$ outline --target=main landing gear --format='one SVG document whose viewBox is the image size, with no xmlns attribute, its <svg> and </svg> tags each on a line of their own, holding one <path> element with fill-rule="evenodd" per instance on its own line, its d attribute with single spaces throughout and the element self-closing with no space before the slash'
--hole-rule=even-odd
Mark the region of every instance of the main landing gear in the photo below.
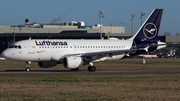
<svg viewBox="0 0 180 101">
<path fill-rule="evenodd" d="M 95 72 L 96 71 L 96 67 L 92 65 L 94 64 L 92 62 L 88 63 L 91 65 L 88 67 L 88 71 L 91 72 Z M 78 68 L 73 68 L 75 69 L 71 69 L 71 71 L 78 71 L 80 69 Z"/>
<path fill-rule="evenodd" d="M 27 68 L 24 70 L 27 72 L 31 71 L 30 70 L 31 61 L 27 62 Z"/>
<path fill-rule="evenodd" d="M 91 62 L 90 61 L 90 66 L 88 67 L 88 71 L 91 72 L 95 72 L 96 71 L 96 67 L 92 65 L 94 64 Z"/>
</svg>

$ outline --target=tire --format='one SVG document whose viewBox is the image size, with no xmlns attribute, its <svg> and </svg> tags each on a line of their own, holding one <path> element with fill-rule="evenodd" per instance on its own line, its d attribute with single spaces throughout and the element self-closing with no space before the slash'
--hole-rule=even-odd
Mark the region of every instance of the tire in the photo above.
<svg viewBox="0 0 180 101">
<path fill-rule="evenodd" d="M 94 66 L 89 66 L 88 69 L 89 72 L 95 72 L 96 71 L 96 67 Z"/>
<path fill-rule="evenodd" d="M 30 70 L 29 66 L 28 68 L 25 69 L 26 72 L 29 72 Z"/>
<path fill-rule="evenodd" d="M 96 67 L 94 66 L 93 65 L 91 69 L 92 71 L 90 72 L 95 72 L 96 71 Z"/>
<path fill-rule="evenodd" d="M 91 66 L 89 66 L 88 69 L 89 73 L 91 70 Z"/>
</svg>

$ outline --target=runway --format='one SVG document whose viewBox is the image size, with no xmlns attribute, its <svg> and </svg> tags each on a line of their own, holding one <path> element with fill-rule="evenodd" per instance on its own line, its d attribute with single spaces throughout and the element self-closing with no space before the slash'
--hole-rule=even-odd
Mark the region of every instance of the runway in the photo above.
<svg viewBox="0 0 180 101">
<path fill-rule="evenodd" d="M 153 75 L 170 74 L 180 74 L 180 69 L 117 69 L 111 70 L 107 69 L 109 70 L 98 70 L 95 72 L 90 72 L 87 70 L 81 70 L 77 71 L 65 70 L 36 70 L 28 72 L 20 70 L 0 71 L 0 77 L 17 77 L 34 76 L 78 76 L 95 75 Z"/>
</svg>

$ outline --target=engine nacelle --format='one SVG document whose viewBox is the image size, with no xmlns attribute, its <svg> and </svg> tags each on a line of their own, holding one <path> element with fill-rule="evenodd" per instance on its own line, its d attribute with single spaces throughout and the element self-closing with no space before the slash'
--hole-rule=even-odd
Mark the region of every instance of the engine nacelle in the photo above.
<svg viewBox="0 0 180 101">
<path fill-rule="evenodd" d="M 52 67 L 57 65 L 57 62 L 38 62 L 38 65 L 43 68 L 45 68 Z"/>
<path fill-rule="evenodd" d="M 63 66 L 66 68 L 75 69 L 73 68 L 78 68 L 82 66 L 83 66 L 84 62 L 82 58 L 83 57 L 65 57 L 63 60 Z"/>
</svg>

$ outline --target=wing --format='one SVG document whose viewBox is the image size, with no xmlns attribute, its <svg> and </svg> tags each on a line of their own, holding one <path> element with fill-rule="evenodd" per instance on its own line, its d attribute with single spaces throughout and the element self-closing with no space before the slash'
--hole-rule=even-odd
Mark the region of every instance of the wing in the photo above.
<svg viewBox="0 0 180 101">
<path fill-rule="evenodd" d="M 106 56 L 110 57 L 114 55 L 121 55 L 121 54 L 125 55 L 130 53 L 136 50 L 137 49 L 125 49 L 123 50 L 116 50 L 106 51 L 92 52 L 83 53 L 73 54 L 68 54 L 64 55 L 61 59 L 65 57 L 71 56 L 84 57 L 85 59 L 89 59 L 91 61 L 99 59 L 104 57 L 108 57 Z"/>
</svg>

